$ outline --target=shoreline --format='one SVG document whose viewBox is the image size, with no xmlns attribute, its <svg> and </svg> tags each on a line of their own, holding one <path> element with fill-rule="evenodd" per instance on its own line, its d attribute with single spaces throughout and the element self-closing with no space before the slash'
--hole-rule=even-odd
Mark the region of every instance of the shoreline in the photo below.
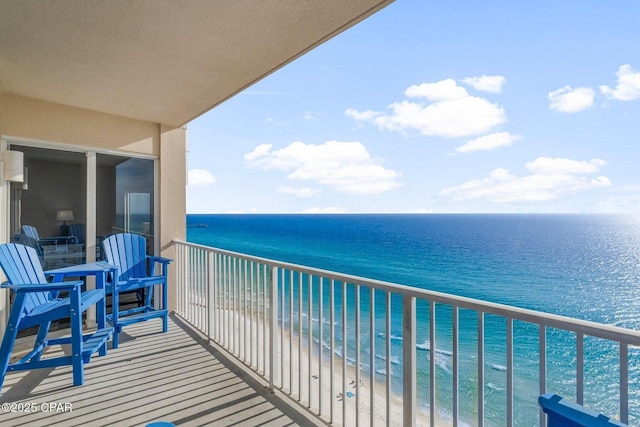
<svg viewBox="0 0 640 427">
<path fill-rule="evenodd" d="M 322 345 L 312 340 L 311 365 L 311 375 L 309 375 L 309 359 L 308 336 L 303 336 L 301 346 L 298 342 L 298 335 L 294 333 L 293 341 L 286 330 L 284 336 L 284 346 L 278 333 L 279 356 L 281 360 L 277 368 L 279 372 L 284 364 L 286 371 L 278 373 L 277 378 L 282 381 L 280 389 L 324 419 L 331 421 L 331 407 L 333 403 L 333 424 L 347 426 L 356 425 L 356 418 L 365 425 L 386 425 L 387 417 L 387 400 L 389 403 L 390 425 L 399 427 L 403 425 L 402 396 L 392 392 L 387 396 L 385 383 L 375 379 L 372 390 L 369 374 L 361 371 L 359 376 L 355 367 L 347 362 L 343 368 L 343 357 L 331 353 L 329 349 L 323 348 L 321 364 L 318 349 Z M 416 426 L 430 426 L 430 416 L 416 409 Z M 436 407 L 435 427 L 451 426 L 451 420 L 445 419 L 438 413 Z M 371 395 L 372 391 L 374 399 L 373 424 L 371 422 Z M 333 388 L 331 382 L 332 374 L 330 359 L 334 357 Z M 307 377 L 311 379 L 311 385 L 303 383 Z M 299 390 L 300 377 L 302 380 L 303 389 Z M 343 413 L 347 416 L 343 420 Z M 343 378 L 343 369 L 346 374 Z M 311 392 L 309 397 L 309 387 Z"/>
<path fill-rule="evenodd" d="M 323 347 L 321 364 L 318 349 L 321 344 L 312 340 L 311 344 L 313 351 L 309 359 L 309 337 L 303 333 L 301 343 L 298 342 L 298 333 L 290 336 L 289 329 L 285 327 L 283 343 L 283 335 L 279 328 L 277 332 L 277 348 L 276 374 L 273 381 L 276 388 L 323 420 L 343 427 L 357 425 L 356 418 L 364 425 L 387 425 L 387 401 L 389 401 L 390 426 L 399 427 L 403 426 L 403 417 L 402 396 L 392 392 L 387 396 L 386 383 L 376 380 L 373 387 L 374 401 L 373 424 L 370 411 L 372 390 L 369 375 L 362 372 L 358 375 L 355 366 L 349 364 L 349 359 L 343 369 L 343 358 Z M 251 362 L 245 361 L 253 370 L 264 378 L 268 367 L 263 365 L 263 357 L 259 351 L 264 348 L 264 326 L 261 319 L 246 317 L 240 312 L 236 311 L 229 320 L 234 323 L 231 333 L 242 337 L 241 332 L 251 335 L 252 329 L 254 340 L 251 347 Z M 416 409 L 416 426 L 431 426 L 430 414 L 422 412 L 419 405 Z M 452 420 L 442 417 L 436 408 L 434 427 L 452 426 Z M 332 373 L 330 360 L 333 355 L 334 360 L 333 379 L 333 388 L 331 383 Z M 311 380 L 310 384 L 305 383 L 307 378 Z M 333 404 L 333 417 L 330 416 Z M 238 343 L 243 346 L 241 338 Z M 284 365 L 284 372 L 280 371 Z"/>
</svg>

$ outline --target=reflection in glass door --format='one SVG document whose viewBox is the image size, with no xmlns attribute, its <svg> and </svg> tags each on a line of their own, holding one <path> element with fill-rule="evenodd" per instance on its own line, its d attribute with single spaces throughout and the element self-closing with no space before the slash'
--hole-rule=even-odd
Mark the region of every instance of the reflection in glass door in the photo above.
<svg viewBox="0 0 640 427">
<path fill-rule="evenodd" d="M 154 254 L 154 164 L 153 160 L 102 154 L 97 154 L 96 179 L 96 232 L 98 245 L 103 238 L 115 233 L 126 232 L 141 234 L 147 239 L 147 253 Z"/>
<path fill-rule="evenodd" d="M 11 183 L 10 204 L 10 225 L 11 241 L 21 243 L 34 248 L 45 270 L 63 267 L 86 262 L 86 178 L 87 174 L 86 157 L 84 153 L 12 144 L 9 149 L 24 152 L 24 183 Z"/>
<path fill-rule="evenodd" d="M 125 232 L 149 235 L 151 221 L 152 217 L 151 212 L 151 193 L 126 193 L 125 196 L 124 221 L 124 228 Z"/>
</svg>

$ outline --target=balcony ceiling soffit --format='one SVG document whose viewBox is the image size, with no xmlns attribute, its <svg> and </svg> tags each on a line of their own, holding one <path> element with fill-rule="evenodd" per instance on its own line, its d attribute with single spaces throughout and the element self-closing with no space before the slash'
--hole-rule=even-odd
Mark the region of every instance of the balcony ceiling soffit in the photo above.
<svg viewBox="0 0 640 427">
<path fill-rule="evenodd" d="M 309 50 L 389 4 L 393 0 L 329 0 L 307 1 L 294 0 L 174 1 L 148 1 L 0 0 L 0 91 L 131 118 L 177 126 L 185 124 Z"/>
</svg>

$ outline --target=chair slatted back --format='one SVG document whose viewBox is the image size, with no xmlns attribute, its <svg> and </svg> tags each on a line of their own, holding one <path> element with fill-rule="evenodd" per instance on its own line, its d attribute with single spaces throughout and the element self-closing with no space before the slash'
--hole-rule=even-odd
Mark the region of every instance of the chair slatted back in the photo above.
<svg viewBox="0 0 640 427">
<path fill-rule="evenodd" d="M 36 242 L 40 240 L 40 238 L 37 230 L 34 226 L 28 225 L 22 225 L 22 232 L 29 237 L 30 237 L 36 240 Z"/>
<path fill-rule="evenodd" d="M 37 254 L 33 248 L 20 244 L 9 243 L 0 245 L 0 265 L 8 280 L 12 284 L 44 284 L 48 283 L 45 276 Z M 51 300 L 51 296 L 49 292 L 29 292 L 26 297 L 23 313 L 28 314 L 36 307 Z"/>
<path fill-rule="evenodd" d="M 68 225 L 68 235 L 70 236 L 74 236 L 78 239 L 76 243 L 83 244 L 85 243 L 85 224 L 81 223 L 75 223 L 77 224 L 72 224 Z"/>
<path fill-rule="evenodd" d="M 109 236 L 103 242 L 103 248 L 106 261 L 111 264 L 118 266 L 120 275 L 119 280 L 126 280 L 134 278 L 143 278 L 147 276 L 146 255 L 146 239 L 142 236 L 129 233 L 122 233 Z"/>
</svg>

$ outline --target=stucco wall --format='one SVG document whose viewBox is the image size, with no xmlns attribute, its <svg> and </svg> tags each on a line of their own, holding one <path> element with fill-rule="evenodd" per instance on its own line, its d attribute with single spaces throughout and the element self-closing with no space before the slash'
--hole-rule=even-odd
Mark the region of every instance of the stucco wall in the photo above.
<svg viewBox="0 0 640 427">
<path fill-rule="evenodd" d="M 160 126 L 156 123 L 140 121 L 82 109 L 4 93 L 0 93 L 0 135 L 10 136 L 85 146 L 98 147 L 102 149 L 121 150 L 144 154 L 159 155 Z"/>
<path fill-rule="evenodd" d="M 169 160 L 161 162 L 159 171 L 160 203 L 161 207 L 159 215 L 161 225 L 160 232 L 160 245 L 161 255 L 176 260 L 175 249 L 171 244 L 171 240 L 176 239 L 186 240 L 186 128 L 171 128 L 161 127 L 160 150 L 160 158 Z M 173 311 L 176 307 L 176 291 L 175 286 L 169 286 L 169 309 Z M 175 266 L 169 270 L 170 278 L 170 283 L 175 283 L 176 271 Z"/>
<path fill-rule="evenodd" d="M 115 150 L 157 156 L 159 160 L 158 205 L 159 218 L 158 231 L 162 255 L 174 258 L 170 242 L 174 239 L 186 239 L 185 217 L 186 213 L 186 129 L 166 127 L 156 123 L 141 121 L 4 93 L 0 93 L 0 135 L 33 140 L 76 145 L 86 147 L 95 147 L 100 150 Z M 6 224 L 7 197 L 8 193 L 5 181 L 0 184 L 0 224 Z M 6 315 L 6 295 L 0 295 L 0 330 L 3 330 L 2 321 Z M 8 238 L 5 225 L 0 225 L 0 241 L 6 242 Z M 175 307 L 175 298 L 170 298 L 170 307 Z M 170 290 L 175 282 L 170 279 Z M 171 291 L 170 295 L 175 295 L 175 291 Z"/>
</svg>

